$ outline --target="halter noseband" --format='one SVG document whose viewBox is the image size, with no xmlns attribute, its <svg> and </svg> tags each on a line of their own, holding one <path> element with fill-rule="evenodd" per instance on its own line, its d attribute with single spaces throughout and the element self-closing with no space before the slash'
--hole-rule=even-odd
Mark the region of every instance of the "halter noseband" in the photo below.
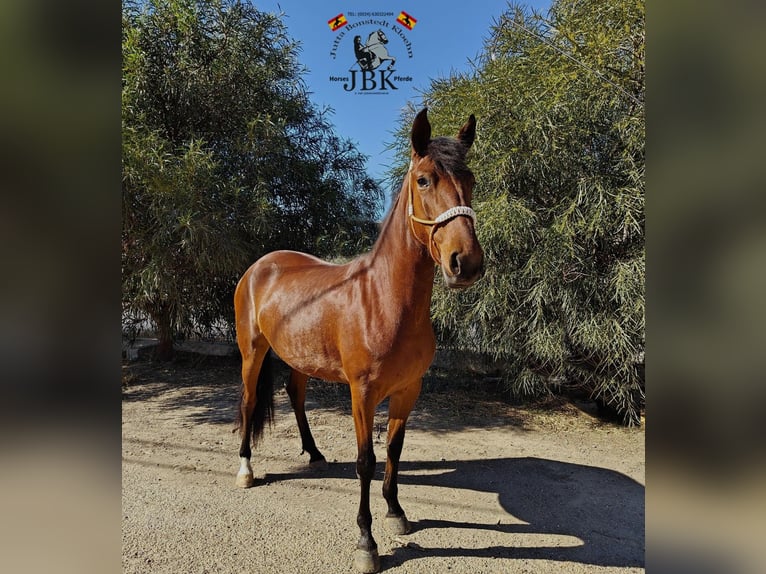
<svg viewBox="0 0 766 574">
<path fill-rule="evenodd" d="M 414 229 L 414 222 L 431 227 L 428 242 L 426 246 L 431 257 L 437 265 L 441 264 L 440 257 L 434 255 L 434 249 L 438 255 L 439 250 L 433 238 L 436 229 L 441 225 L 459 216 L 466 216 L 472 219 L 474 226 L 476 225 L 477 217 L 475 212 L 471 207 L 463 205 L 453 206 L 432 220 L 424 219 L 418 217 L 414 215 L 413 202 L 413 188 L 410 176 L 412 174 L 413 162 L 411 160 L 408 172 L 408 203 L 407 210 L 409 219 L 410 227 L 416 240 L 420 241 Z"/>
</svg>

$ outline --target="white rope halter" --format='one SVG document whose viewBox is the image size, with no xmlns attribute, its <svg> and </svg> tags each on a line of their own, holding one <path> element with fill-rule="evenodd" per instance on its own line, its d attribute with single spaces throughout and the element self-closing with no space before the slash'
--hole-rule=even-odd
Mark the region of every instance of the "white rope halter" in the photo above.
<svg viewBox="0 0 766 574">
<path fill-rule="evenodd" d="M 476 226 L 477 216 L 474 210 L 470 207 L 462 205 L 455 206 L 447 210 L 438 216 L 433 220 L 426 220 L 415 217 L 414 215 L 412 203 L 408 203 L 408 215 L 414 220 L 420 223 L 428 225 L 437 225 L 450 220 L 458 216 L 463 215 L 470 217 Z"/>
</svg>

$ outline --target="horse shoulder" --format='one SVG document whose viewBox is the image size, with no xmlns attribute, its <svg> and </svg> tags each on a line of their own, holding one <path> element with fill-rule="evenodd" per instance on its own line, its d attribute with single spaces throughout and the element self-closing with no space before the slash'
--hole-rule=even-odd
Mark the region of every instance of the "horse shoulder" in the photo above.
<svg viewBox="0 0 766 574">
<path fill-rule="evenodd" d="M 348 362 L 370 369 L 372 378 L 380 365 L 407 364 L 408 373 L 414 359 L 415 369 L 424 372 L 432 360 L 435 347 L 435 337 L 428 310 L 413 313 L 413 309 L 403 306 L 400 294 L 393 290 L 388 276 L 382 277 L 373 273 L 363 260 L 349 269 L 350 275 L 357 279 L 353 283 L 353 289 L 344 310 L 345 324 L 340 341 L 341 351 Z"/>
</svg>

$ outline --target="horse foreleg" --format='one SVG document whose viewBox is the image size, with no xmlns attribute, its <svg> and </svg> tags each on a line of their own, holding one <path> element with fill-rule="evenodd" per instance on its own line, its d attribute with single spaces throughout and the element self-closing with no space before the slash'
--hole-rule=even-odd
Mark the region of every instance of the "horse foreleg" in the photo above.
<svg viewBox="0 0 766 574">
<path fill-rule="evenodd" d="M 316 446 L 310 429 L 305 411 L 305 407 L 306 387 L 308 376 L 292 369 L 289 382 L 286 389 L 290 399 L 292 407 L 294 411 L 301 438 L 302 446 L 302 450 L 309 453 L 310 457 L 310 467 L 321 469 L 326 467 L 327 463 L 325 458 Z"/>
<path fill-rule="evenodd" d="M 370 507 L 370 486 L 375 470 L 375 457 L 372 438 L 372 433 L 375 405 L 358 387 L 352 383 L 352 408 L 358 448 L 358 454 L 356 467 L 361 489 L 359 508 L 357 518 L 357 523 L 360 529 L 360 536 L 354 556 L 354 566 L 357 571 L 366 574 L 376 573 L 380 567 L 380 562 L 376 543 L 371 532 L 372 518 Z"/>
<path fill-rule="evenodd" d="M 388 510 L 385 521 L 386 528 L 395 535 L 402 535 L 411 532 L 412 528 L 398 500 L 398 468 L 404 440 L 406 422 L 419 394 L 421 386 L 421 379 L 406 388 L 391 396 L 389 404 L 389 415 L 387 445 L 387 458 L 382 491 L 388 506 Z"/>
</svg>

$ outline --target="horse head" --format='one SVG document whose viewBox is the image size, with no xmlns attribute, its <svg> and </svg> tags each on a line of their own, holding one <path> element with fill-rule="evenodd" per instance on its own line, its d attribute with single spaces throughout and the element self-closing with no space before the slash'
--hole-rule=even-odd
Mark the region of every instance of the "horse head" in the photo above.
<svg viewBox="0 0 766 574">
<path fill-rule="evenodd" d="M 475 182 L 474 175 L 466 164 L 465 157 L 475 138 L 476 121 L 473 114 L 462 127 L 456 138 L 440 137 L 431 139 L 431 128 L 425 108 L 416 117 L 413 123 L 411 135 L 411 164 L 408 172 L 409 202 L 408 211 L 412 230 L 418 240 L 424 245 L 435 262 L 441 266 L 445 283 L 452 288 L 464 288 L 470 286 L 483 275 L 483 251 L 477 239 L 475 231 L 476 215 L 471 206 L 472 193 Z"/>
<path fill-rule="evenodd" d="M 382 29 L 378 29 L 369 35 L 367 41 L 366 46 L 369 47 L 373 46 L 377 44 L 387 44 L 388 40 Z"/>
</svg>

